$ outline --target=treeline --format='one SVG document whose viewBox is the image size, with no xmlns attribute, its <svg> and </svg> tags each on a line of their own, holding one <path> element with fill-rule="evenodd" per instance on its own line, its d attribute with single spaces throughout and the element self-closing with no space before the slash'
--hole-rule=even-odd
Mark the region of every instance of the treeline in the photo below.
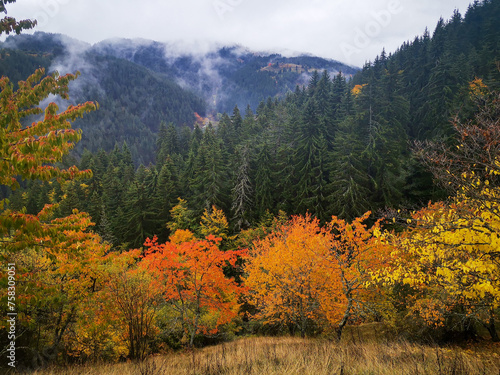
<svg viewBox="0 0 500 375">
<path fill-rule="evenodd" d="M 480 76 L 491 89 L 498 89 L 499 76 L 498 59 L 500 48 L 500 29 L 497 19 L 500 14 L 500 5 L 498 1 L 486 0 L 481 2 L 476 0 L 469 7 L 464 17 L 457 10 L 448 21 L 440 19 L 432 35 L 426 30 L 423 36 L 417 37 L 411 42 L 406 42 L 394 53 L 387 56 L 385 52 L 376 58 L 373 63 L 368 63 L 359 74 L 355 75 L 353 79 L 354 84 L 367 85 L 366 94 L 375 97 L 379 94 L 376 89 L 370 90 L 370 86 L 374 86 L 385 70 L 397 72 L 401 86 L 400 94 L 405 98 L 409 106 L 407 119 L 404 125 L 410 139 L 430 139 L 449 136 L 451 131 L 450 118 L 455 116 L 460 109 L 465 116 L 468 109 L 463 93 L 467 91 L 467 83 Z M 397 86 L 388 82 L 385 86 L 385 90 L 394 92 Z M 395 103 L 389 108 L 394 109 L 399 105 Z M 378 115 L 378 110 L 373 113 Z"/>
</svg>

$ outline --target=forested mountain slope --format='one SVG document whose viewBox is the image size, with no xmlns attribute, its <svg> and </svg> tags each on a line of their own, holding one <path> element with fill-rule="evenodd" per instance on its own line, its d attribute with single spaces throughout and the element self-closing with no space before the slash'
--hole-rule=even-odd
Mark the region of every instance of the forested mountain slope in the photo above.
<svg viewBox="0 0 500 375">
<path fill-rule="evenodd" d="M 85 147 L 93 151 L 101 149 L 111 151 L 116 144 L 128 143 L 136 164 L 153 162 L 154 158 L 154 141 L 161 122 L 171 122 L 179 126 L 184 124 L 192 126 L 195 120 L 195 113 L 205 116 L 205 104 L 203 100 L 191 92 L 182 88 L 169 78 L 129 61 L 110 56 L 102 56 L 89 50 L 90 45 L 59 35 L 37 33 L 33 35 L 24 35 L 8 38 L 2 46 L 0 65 L 0 74 L 12 77 L 12 81 L 26 78 L 28 70 L 38 66 L 45 67 L 47 71 L 56 70 L 63 74 L 70 72 L 81 71 L 81 77 L 70 86 L 73 103 L 90 100 L 99 102 L 100 107 L 99 111 L 76 122 L 74 126 L 83 129 L 84 136 L 78 147 L 79 155 Z"/>
<path fill-rule="evenodd" d="M 118 242 L 134 240 L 140 245 L 146 234 L 162 233 L 166 235 L 164 223 L 170 219 L 170 210 L 180 197 L 186 200 L 195 217 L 214 205 L 224 210 L 236 230 L 257 223 L 270 213 L 277 215 L 280 209 L 289 214 L 304 214 L 308 212 L 326 221 L 332 214 L 348 219 L 359 216 L 369 209 L 375 212 L 391 207 L 417 207 L 445 196 L 443 191 L 434 185 L 430 174 L 413 155 L 411 148 L 413 140 L 447 139 L 454 133 L 450 121 L 455 115 L 467 120 L 472 107 L 469 97 L 469 83 L 477 78 L 494 90 L 498 85 L 499 27 L 495 20 L 500 17 L 499 1 L 487 1 L 472 5 L 464 17 L 457 13 L 448 21 L 440 20 L 432 35 L 427 32 L 389 55 L 384 52 L 349 81 L 344 75 L 313 72 L 306 86 L 299 87 L 279 100 L 270 98 L 260 103 L 255 112 L 249 107 L 222 115 L 217 126 L 180 130 L 173 125 L 161 126 L 155 145 L 155 165 L 133 172 L 131 145 L 116 148 L 112 153 L 86 154 L 81 163 L 82 168 L 92 168 L 100 183 L 88 182 L 97 191 L 75 191 L 74 201 L 83 210 L 92 213 L 99 224 L 103 204 L 109 220 L 117 225 L 112 232 Z M 107 57 L 108 65 L 128 66 L 125 60 Z M 128 211 L 132 227 L 125 230 L 123 217 Z M 265 65 L 265 70 L 275 74 L 281 65 Z M 139 145 L 146 138 L 138 134 Z M 130 238 L 119 238 L 129 232 Z"/>
<path fill-rule="evenodd" d="M 500 339 L 497 330 L 500 296 L 498 251 L 500 234 L 499 202 L 500 192 L 500 103 L 499 90 L 500 0 L 486 0 L 472 4 L 464 17 L 458 13 L 391 54 L 384 51 L 351 79 L 332 66 L 318 71 L 317 58 L 247 57 L 240 50 L 223 49 L 207 60 L 187 56 L 163 59 L 143 47 L 155 44 L 141 42 L 118 51 L 114 42 L 93 47 L 46 33 L 7 40 L 0 54 L 2 73 L 17 77 L 40 65 L 63 73 L 80 69 L 83 77 L 45 77 L 40 70 L 30 80 L 39 86 L 12 91 L 7 78 L 2 78 L 1 216 L 2 256 L 9 268 L 3 279 L 6 306 L 15 308 L 19 358 L 36 367 L 51 363 L 91 363 L 124 358 L 141 359 L 169 348 L 192 347 L 247 334 L 298 334 L 341 339 L 346 324 L 383 323 L 400 338 L 446 344 L 464 338 L 472 349 L 481 335 L 494 350 Z M 82 126 L 87 149 L 64 159 L 81 136 L 65 122 L 97 108 L 91 101 L 60 114 L 54 104 L 47 105 L 45 120 L 26 127 L 18 119 L 44 110 L 36 106 L 51 93 L 65 97 L 70 80 L 72 101 L 99 100 L 102 108 L 74 126 Z M 258 103 L 215 115 L 210 112 L 223 100 L 212 88 L 241 83 L 262 93 L 267 78 L 272 77 L 279 90 Z M 235 64 L 222 75 L 217 64 L 227 58 Z M 306 80 L 289 91 L 287 76 Z M 13 334 L 10 322 L 4 321 L 3 332 Z M 206 103 L 205 94 L 215 95 L 214 103 Z M 457 356 L 455 368 L 466 368 Z M 188 72 L 180 81 L 178 71 Z M 3 334 L 3 346 L 11 345 Z M 215 87 L 209 78 L 215 72 Z"/>
<path fill-rule="evenodd" d="M 72 101 L 77 102 L 91 100 L 99 102 L 101 110 L 75 123 L 84 131 L 84 137 L 77 150 L 79 156 L 84 148 L 94 151 L 101 149 L 109 151 L 117 144 L 127 142 L 136 165 L 149 163 L 154 160 L 154 140 L 161 123 L 173 123 L 178 127 L 185 125 L 192 128 L 196 120 L 202 123 L 206 115 L 216 121 L 218 112 L 232 111 L 236 105 L 245 108 L 248 104 L 255 110 L 259 102 L 270 97 L 283 97 L 286 93 L 294 90 L 297 84 L 306 84 L 314 70 L 327 70 L 333 73 L 340 71 L 350 76 L 359 70 L 334 61 L 311 56 L 285 57 L 278 54 L 255 53 L 239 47 L 227 47 L 215 48 L 208 52 L 181 52 L 173 45 L 146 40 L 109 40 L 98 43 L 93 46 L 62 35 L 37 32 L 33 35 L 22 35 L 8 38 L 1 46 L 0 74 L 12 77 L 13 82 L 23 79 L 34 69 L 40 66 L 63 73 L 79 70 L 83 75 L 72 86 Z"/>
<path fill-rule="evenodd" d="M 206 99 L 209 110 L 221 113 L 232 111 L 235 105 L 244 108 L 249 104 L 254 111 L 260 102 L 270 97 L 282 97 L 288 92 L 294 90 L 297 84 L 306 84 L 314 70 L 328 70 L 332 75 L 340 71 L 349 76 L 356 73 L 359 69 L 335 61 L 313 56 L 301 55 L 294 57 L 286 57 L 276 53 L 251 51 L 240 46 L 218 47 L 214 46 L 207 52 L 179 50 L 179 46 L 143 40 L 116 39 L 104 41 L 93 46 L 93 51 L 100 54 L 119 57 L 146 67 L 156 72 L 165 74 L 183 86 L 193 90 Z"/>
</svg>

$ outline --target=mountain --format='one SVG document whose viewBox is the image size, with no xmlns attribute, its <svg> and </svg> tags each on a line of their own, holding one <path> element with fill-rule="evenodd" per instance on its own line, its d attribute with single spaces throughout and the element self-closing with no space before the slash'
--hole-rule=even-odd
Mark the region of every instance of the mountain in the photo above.
<svg viewBox="0 0 500 375">
<path fill-rule="evenodd" d="M 154 161 L 155 141 L 160 124 L 172 122 L 178 127 L 185 125 L 192 127 L 197 119 L 207 117 L 215 121 L 218 113 L 232 112 L 236 104 L 242 109 L 249 105 L 255 110 L 260 102 L 270 97 L 282 97 L 299 85 L 306 85 L 314 70 L 328 70 L 332 75 L 340 71 L 349 76 L 359 70 L 335 61 L 312 56 L 285 57 L 279 54 L 257 53 L 238 46 L 224 47 L 214 47 L 203 51 L 179 49 L 177 45 L 145 40 L 112 39 L 92 45 L 62 35 L 37 32 L 32 35 L 9 36 L 0 46 L 0 75 L 6 75 L 14 82 L 24 79 L 38 67 L 44 67 L 48 71 L 56 70 L 63 74 L 79 70 L 82 76 L 70 86 L 72 102 L 92 100 L 99 103 L 100 109 L 75 123 L 75 127 L 82 128 L 84 136 L 76 151 L 80 155 L 84 148 L 94 151 L 101 149 L 108 151 L 126 141 L 136 164 L 148 164 Z"/>
<path fill-rule="evenodd" d="M 0 74 L 10 77 L 15 82 L 20 79 L 24 79 L 38 67 L 44 67 L 48 71 L 56 70 L 63 74 L 70 72 L 80 71 L 82 76 L 70 85 L 70 95 L 72 104 L 90 100 L 99 102 L 100 109 L 75 122 L 75 127 L 82 129 L 84 135 L 76 150 L 79 154 L 86 148 L 92 151 L 103 149 L 109 151 L 119 144 L 127 143 L 134 159 L 137 164 L 148 164 L 154 160 L 156 134 L 161 122 L 171 122 L 179 126 L 183 124 L 192 125 L 196 120 L 194 113 L 205 114 L 205 103 L 200 97 L 189 91 L 184 89 L 172 80 L 165 76 L 123 59 L 93 53 L 90 46 L 63 36 L 40 33 L 7 38 L 0 53 Z"/>
<path fill-rule="evenodd" d="M 295 90 L 296 85 L 306 85 L 314 70 L 327 70 L 332 76 L 340 71 L 344 74 L 350 76 L 356 73 L 360 69 L 336 61 L 308 55 L 301 55 L 294 57 L 287 57 L 277 53 L 261 52 L 254 52 L 239 46 L 212 47 L 208 52 L 185 51 L 179 50 L 179 45 L 142 40 L 115 39 L 103 41 L 91 47 L 98 54 L 126 59 L 159 73 L 165 74 L 181 85 L 194 91 L 205 99 L 210 110 L 220 113 L 232 111 L 235 105 L 244 109 L 248 104 L 255 110 L 259 103 L 269 97 L 283 96 L 288 92 Z"/>
</svg>

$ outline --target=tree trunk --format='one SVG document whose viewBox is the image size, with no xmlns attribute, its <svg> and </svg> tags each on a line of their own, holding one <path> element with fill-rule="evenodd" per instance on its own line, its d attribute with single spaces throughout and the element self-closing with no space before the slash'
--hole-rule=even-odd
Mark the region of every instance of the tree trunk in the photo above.
<svg viewBox="0 0 500 375">
<path fill-rule="evenodd" d="M 336 329 L 337 336 L 337 340 L 340 342 L 342 334 L 343 329 L 347 323 L 348 319 L 349 319 L 352 306 L 353 302 L 352 297 L 348 296 L 347 295 L 348 301 L 344 315 Z"/>
<path fill-rule="evenodd" d="M 196 303 L 195 318 L 194 323 L 192 329 L 189 346 L 191 350 L 192 349 L 194 345 L 194 339 L 197 331 L 199 319 L 201 316 L 201 312 L 200 308 L 201 304 L 201 299 L 199 294 L 198 292 Z"/>
<path fill-rule="evenodd" d="M 495 324 L 495 319 L 494 310 L 490 308 L 490 314 L 488 323 L 485 326 L 489 333 L 493 342 L 500 342 L 500 338 L 497 332 Z"/>
<path fill-rule="evenodd" d="M 52 362 L 57 356 L 59 348 L 60 343 L 65 332 L 68 326 L 72 323 L 76 308 L 72 307 L 70 312 L 69 312 L 65 322 L 63 324 L 63 314 L 64 306 L 62 306 L 59 311 L 59 314 L 56 326 L 57 327 L 54 332 L 53 342 L 51 346 L 43 349 L 41 355 L 45 364 Z"/>
</svg>

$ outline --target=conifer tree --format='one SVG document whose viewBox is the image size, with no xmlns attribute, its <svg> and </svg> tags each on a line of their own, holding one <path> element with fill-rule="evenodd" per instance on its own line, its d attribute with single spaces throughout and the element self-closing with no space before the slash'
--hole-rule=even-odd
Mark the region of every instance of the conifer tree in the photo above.
<svg viewBox="0 0 500 375">
<path fill-rule="evenodd" d="M 330 178 L 331 182 L 329 187 L 331 194 L 329 198 L 332 214 L 346 220 L 350 220 L 361 215 L 371 205 L 370 198 L 372 183 L 367 168 L 366 161 L 363 156 L 363 152 L 365 148 L 362 136 L 355 120 L 353 117 L 349 117 L 339 124 L 339 128 L 335 137 L 331 160 L 330 171 Z"/>
<path fill-rule="evenodd" d="M 325 70 L 321 76 L 320 80 L 319 80 L 315 91 L 314 98 L 317 107 L 318 123 L 319 127 L 324 130 L 324 135 L 328 142 L 332 140 L 335 132 L 334 123 L 334 109 L 332 93 L 332 84 L 328 72 Z"/>
<path fill-rule="evenodd" d="M 125 240 L 131 247 L 136 248 L 142 246 L 146 238 L 153 236 L 157 228 L 156 215 L 153 198 L 157 189 L 158 175 L 156 168 L 152 167 L 146 168 L 141 165 L 136 174 L 136 178 L 128 188 L 125 194 L 123 211 L 125 215 L 121 217 L 121 223 L 120 228 L 124 235 Z"/>
<path fill-rule="evenodd" d="M 293 157 L 293 161 L 297 180 L 294 188 L 296 192 L 294 199 L 295 206 L 298 213 L 304 214 L 308 211 L 322 220 L 327 219 L 327 214 L 323 208 L 327 206 L 326 201 L 327 192 L 325 191 L 327 183 L 327 151 L 326 130 L 319 120 L 317 105 L 315 100 L 312 97 L 308 102 L 302 115 L 299 138 L 297 144 Z"/>
<path fill-rule="evenodd" d="M 205 209 L 210 209 L 214 205 L 225 210 L 227 209 L 227 204 L 229 176 L 228 166 L 227 162 L 224 158 L 222 141 L 218 136 L 210 123 L 204 133 L 196 156 L 194 161 L 192 177 L 190 181 L 191 188 L 193 189 L 193 203 L 196 207 L 196 211 L 201 213 Z"/>
<path fill-rule="evenodd" d="M 167 239 L 168 232 L 166 223 L 171 221 L 170 211 L 176 203 L 178 198 L 182 195 L 181 184 L 178 167 L 173 157 L 168 156 L 160 171 L 158 178 L 158 183 L 155 195 L 152 199 L 154 200 L 153 206 L 156 213 L 157 224 L 155 227 L 159 229 L 154 233 L 161 239 Z"/>
<path fill-rule="evenodd" d="M 236 105 L 233 110 L 232 116 L 231 117 L 231 121 L 233 125 L 233 130 L 234 128 L 236 138 L 236 142 L 238 142 L 241 133 L 243 120 L 239 109 L 237 105 Z"/>
<path fill-rule="evenodd" d="M 275 191 L 275 187 L 273 183 L 272 172 L 271 165 L 272 167 L 272 160 L 268 146 L 265 142 L 261 147 L 257 157 L 256 163 L 257 167 L 255 179 L 255 210 L 258 217 L 262 217 L 267 211 L 273 209 L 274 205 L 273 195 L 273 191 Z"/>
<path fill-rule="evenodd" d="M 253 195 L 254 191 L 251 180 L 250 155 L 250 151 L 248 145 L 246 144 L 239 149 L 239 164 L 237 169 L 235 183 L 232 192 L 232 204 L 231 208 L 233 213 L 233 219 L 235 222 L 235 227 L 237 231 L 250 226 L 250 214 L 253 201 Z"/>
</svg>

